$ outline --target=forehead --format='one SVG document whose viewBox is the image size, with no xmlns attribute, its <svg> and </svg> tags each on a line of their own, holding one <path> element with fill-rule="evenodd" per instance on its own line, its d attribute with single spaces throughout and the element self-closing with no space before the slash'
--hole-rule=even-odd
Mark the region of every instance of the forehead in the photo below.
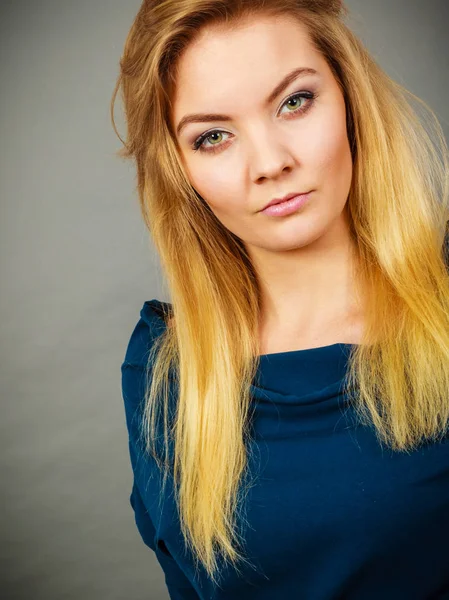
<svg viewBox="0 0 449 600">
<path fill-rule="evenodd" d="M 213 103 L 226 100 L 228 106 L 236 92 L 243 93 L 247 89 L 264 91 L 270 89 L 283 75 L 295 67 L 304 66 L 311 67 L 322 73 L 326 70 L 326 61 L 312 44 L 305 26 L 292 17 L 282 15 L 253 17 L 235 26 L 212 25 L 204 28 L 196 39 L 184 51 L 178 61 L 175 87 L 173 91 L 173 102 L 175 114 L 180 110 L 210 108 Z"/>
</svg>

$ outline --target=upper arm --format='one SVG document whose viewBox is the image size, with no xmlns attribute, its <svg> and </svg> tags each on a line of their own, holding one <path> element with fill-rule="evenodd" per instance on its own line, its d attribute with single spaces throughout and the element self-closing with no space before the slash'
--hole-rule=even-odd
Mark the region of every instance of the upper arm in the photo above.
<svg viewBox="0 0 449 600">
<path fill-rule="evenodd" d="M 133 509 L 136 526 L 144 543 L 153 550 L 159 563 L 163 570 L 168 591 L 172 600 L 200 600 L 197 592 L 162 540 L 158 540 L 156 528 L 144 500 L 145 496 L 143 489 L 148 483 L 145 479 L 148 469 L 140 469 L 141 461 L 147 460 L 142 453 L 140 445 L 137 441 L 140 435 L 140 424 L 145 397 L 146 363 L 153 337 L 149 325 L 141 318 L 134 328 L 127 347 L 125 358 L 121 366 L 122 382 L 122 393 L 124 404 L 129 443 L 129 453 L 133 476 L 133 483 L 129 501 Z"/>
</svg>

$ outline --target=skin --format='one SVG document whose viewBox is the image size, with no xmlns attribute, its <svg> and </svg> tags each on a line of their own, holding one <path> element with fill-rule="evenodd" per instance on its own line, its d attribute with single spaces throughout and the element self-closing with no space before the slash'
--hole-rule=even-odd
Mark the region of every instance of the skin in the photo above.
<svg viewBox="0 0 449 600">
<path fill-rule="evenodd" d="M 190 181 L 221 223 L 243 241 L 259 275 L 262 298 L 260 329 L 261 353 L 280 352 L 341 342 L 358 343 L 362 325 L 361 313 L 355 298 L 351 267 L 354 247 L 350 239 L 347 202 L 352 176 L 352 161 L 347 133 L 344 97 L 326 61 L 312 46 L 304 26 L 288 16 L 274 17 L 261 16 L 242 23 L 238 28 L 208 27 L 180 56 L 172 109 L 172 118 L 175 129 L 184 116 L 193 113 L 218 113 L 231 116 L 231 120 L 187 124 L 178 136 L 181 157 Z M 313 190 L 308 203 L 290 216 L 276 217 L 259 212 L 271 199 L 295 192 L 304 192 Z M 319 75 L 307 75 L 292 81 L 269 105 L 264 102 L 285 74 L 299 67 L 312 67 Z M 194 141 L 204 132 L 209 135 L 202 144 L 206 151 L 193 150 Z M 304 97 L 289 100 L 296 92 L 316 92 L 316 98 L 312 101 Z"/>
</svg>

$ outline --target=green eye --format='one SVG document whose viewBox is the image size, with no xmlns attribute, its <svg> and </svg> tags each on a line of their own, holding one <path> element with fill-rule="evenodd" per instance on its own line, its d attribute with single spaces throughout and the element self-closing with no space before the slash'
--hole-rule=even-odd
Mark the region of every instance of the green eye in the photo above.
<svg viewBox="0 0 449 600">
<path fill-rule="evenodd" d="M 283 106 L 287 106 L 290 102 L 297 102 L 303 99 L 307 101 L 304 108 L 303 107 L 304 105 L 298 108 L 293 107 L 292 113 L 300 112 L 304 112 L 310 107 L 313 102 L 315 98 L 315 94 L 311 92 L 301 92 L 295 94 L 289 98 L 284 102 Z"/>
<path fill-rule="evenodd" d="M 231 135 L 226 132 L 221 130 L 213 130 L 200 135 L 193 143 L 191 148 L 195 151 L 200 150 L 200 152 L 208 152 L 215 153 L 223 144 L 221 143 L 224 134 Z M 307 91 L 301 91 L 303 92 L 296 93 L 286 100 L 282 106 L 285 106 L 289 103 L 294 102 L 298 102 L 302 99 L 307 101 L 299 107 L 289 107 L 293 110 L 286 111 L 291 115 L 294 115 L 307 112 L 311 106 L 312 106 L 317 95 L 313 92 Z M 212 140 L 211 146 L 205 146 L 204 141 Z M 219 136 L 219 139 L 213 139 L 214 136 Z"/>
<path fill-rule="evenodd" d="M 289 99 L 286 104 L 289 102 L 298 102 L 299 100 L 299 98 L 291 98 L 293 99 Z"/>
<path fill-rule="evenodd" d="M 209 140 L 215 136 L 222 136 L 222 133 L 224 132 L 218 131 L 214 131 L 216 132 L 212 132 L 206 139 L 210 139 Z M 219 142 L 221 140 L 214 140 Z"/>
</svg>

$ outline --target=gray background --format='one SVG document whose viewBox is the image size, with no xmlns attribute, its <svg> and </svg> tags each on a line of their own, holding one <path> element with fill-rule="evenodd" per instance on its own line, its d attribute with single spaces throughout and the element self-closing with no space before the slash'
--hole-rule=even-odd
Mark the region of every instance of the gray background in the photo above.
<svg viewBox="0 0 449 600">
<path fill-rule="evenodd" d="M 1 504 L 1 597 L 6 599 L 63 600 L 168 598 L 163 573 L 153 553 L 140 541 L 129 502 L 132 481 L 120 383 L 120 367 L 130 335 L 144 301 L 155 297 L 165 300 L 159 263 L 140 216 L 132 166 L 114 156 L 120 145 L 109 122 L 109 104 L 126 35 L 140 4 L 140 0 L 14 0 L 0 2 L 1 93 L 0 132 L 1 389 L 2 407 L 0 452 Z M 348 21 L 388 73 L 430 104 L 448 134 L 449 52 L 449 2 L 445 0 L 348 0 L 352 15 Z M 119 101 L 116 110 L 118 127 L 122 125 Z"/>
</svg>

